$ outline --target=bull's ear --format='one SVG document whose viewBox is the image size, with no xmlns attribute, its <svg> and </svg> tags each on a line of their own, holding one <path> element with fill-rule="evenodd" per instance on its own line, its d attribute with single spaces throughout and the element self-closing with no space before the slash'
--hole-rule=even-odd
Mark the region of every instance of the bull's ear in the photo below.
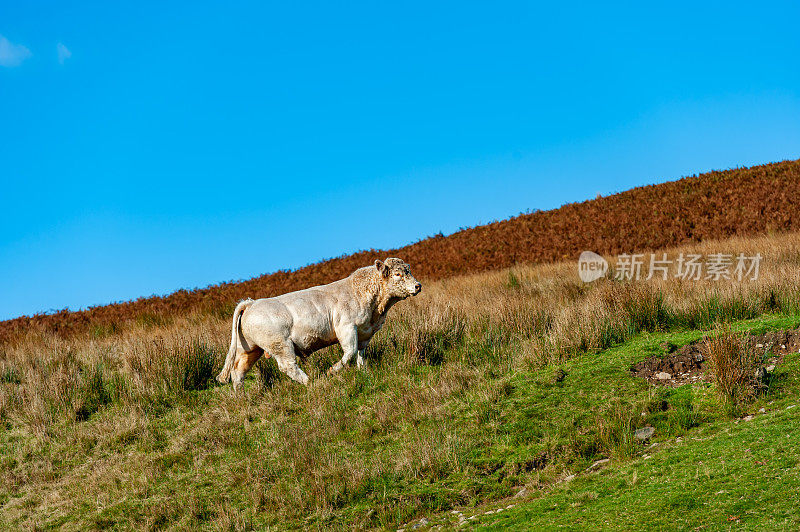
<svg viewBox="0 0 800 532">
<path fill-rule="evenodd" d="M 375 263 L 376 269 L 381 273 L 384 278 L 388 278 L 389 276 L 389 270 L 390 270 L 387 264 L 386 263 L 376 259 Z"/>
</svg>

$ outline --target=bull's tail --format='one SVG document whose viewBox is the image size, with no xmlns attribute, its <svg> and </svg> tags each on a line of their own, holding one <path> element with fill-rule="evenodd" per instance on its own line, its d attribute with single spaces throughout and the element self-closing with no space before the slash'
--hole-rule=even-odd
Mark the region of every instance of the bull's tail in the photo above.
<svg viewBox="0 0 800 532">
<path fill-rule="evenodd" d="M 223 384 L 229 381 L 231 372 L 234 364 L 237 350 L 238 337 L 241 318 L 243 313 L 254 301 L 248 298 L 238 303 L 233 313 L 232 328 L 231 343 L 228 351 L 223 369 L 216 378 L 219 383 Z"/>
</svg>

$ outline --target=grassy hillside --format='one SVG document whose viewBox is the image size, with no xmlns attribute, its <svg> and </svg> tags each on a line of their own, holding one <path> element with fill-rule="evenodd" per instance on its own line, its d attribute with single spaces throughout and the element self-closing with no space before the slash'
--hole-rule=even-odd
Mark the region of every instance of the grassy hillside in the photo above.
<svg viewBox="0 0 800 532">
<path fill-rule="evenodd" d="M 76 333 L 118 331 L 134 322 L 163 322 L 194 311 L 218 315 L 229 315 L 235 302 L 245 297 L 266 297 L 342 278 L 361 266 L 388 255 L 401 257 L 411 264 L 418 279 L 432 280 L 470 273 L 494 270 L 520 263 L 543 263 L 576 258 L 583 249 L 610 254 L 665 247 L 733 236 L 767 234 L 800 229 L 800 160 L 703 174 L 659 185 L 640 187 L 616 195 L 564 206 L 556 210 L 522 215 L 508 220 L 464 230 L 447 237 L 432 237 L 396 250 L 366 251 L 326 261 L 293 271 L 281 271 L 246 281 L 190 291 L 180 291 L 165 297 L 144 298 L 133 302 L 95 307 L 85 311 L 26 317 L 0 322 L 0 343 L 12 341 L 33 328 L 66 336 Z"/>
<path fill-rule="evenodd" d="M 749 407 L 752 420 L 731 420 L 714 412 L 715 398 L 708 387 L 699 387 L 653 392 L 656 401 L 666 396 L 670 406 L 662 419 L 655 419 L 650 402 L 642 401 L 648 422 L 657 428 L 656 443 L 635 445 L 629 458 L 617 458 L 590 472 L 579 472 L 574 479 L 560 481 L 531 492 L 529 496 L 460 510 L 459 515 L 449 512 L 425 517 L 433 525 L 457 526 L 464 519 L 477 528 L 518 529 L 596 529 L 651 530 L 693 529 L 796 530 L 800 524 L 800 510 L 793 495 L 800 490 L 800 433 L 797 429 L 800 418 L 800 353 L 791 353 L 780 367 L 770 390 Z M 594 360 L 582 359 L 566 364 L 566 370 L 575 380 L 582 379 L 584 384 L 565 385 L 563 389 L 548 390 L 538 405 L 558 404 L 553 410 L 568 411 L 575 401 L 571 394 L 582 394 L 588 388 L 601 389 L 627 381 L 620 367 L 640 357 L 640 352 L 658 349 L 657 341 L 667 340 L 680 344 L 697 337 L 691 333 L 643 335 L 624 345 L 607 351 L 602 358 Z M 739 323 L 737 328 L 744 331 L 795 327 L 798 319 L 769 316 Z M 663 425 L 671 418 L 690 426 L 686 431 Z M 520 378 L 520 382 L 533 381 L 528 387 L 535 389 L 535 377 Z M 506 406 L 507 415 L 512 415 L 515 402 Z M 626 400 L 631 394 L 621 393 Z"/>
<path fill-rule="evenodd" d="M 527 266 L 430 282 L 421 296 L 397 305 L 371 347 L 369 371 L 351 369 L 331 378 L 320 376 L 341 353 L 330 347 L 302 363 L 314 382 L 306 389 L 277 374 L 273 360 L 262 361 L 239 394 L 213 384 L 229 340 L 229 318 L 200 310 L 167 319 L 141 319 L 120 330 L 63 336 L 34 328 L 2 348 L 0 359 L 0 524 L 3 528 L 130 529 L 198 528 L 217 529 L 397 527 L 424 517 L 434 524 L 458 525 L 457 511 L 476 517 L 469 525 L 526 527 L 530 524 L 630 528 L 637 525 L 725 527 L 731 515 L 752 528 L 800 526 L 793 500 L 776 495 L 794 490 L 800 451 L 794 436 L 798 410 L 786 410 L 800 391 L 797 353 L 785 355 L 768 387 L 735 402 L 720 394 L 718 385 L 704 381 L 677 387 L 656 387 L 630 373 L 631 366 L 651 356 L 664 356 L 664 343 L 679 346 L 715 334 L 723 321 L 739 330 L 796 329 L 800 324 L 800 233 L 695 243 L 669 252 L 763 254 L 761 276 L 755 281 L 603 280 L 587 285 L 579 282 L 574 262 Z M 652 425 L 655 449 L 637 442 L 633 430 Z M 748 423 L 734 421 L 763 407 L 768 412 Z M 501 514 L 483 514 L 500 506 L 517 505 Z M 601 459 L 611 459 L 596 472 L 585 472 Z M 509 499 L 525 486 L 527 497 Z M 698 501 L 686 493 L 709 498 Z"/>
</svg>

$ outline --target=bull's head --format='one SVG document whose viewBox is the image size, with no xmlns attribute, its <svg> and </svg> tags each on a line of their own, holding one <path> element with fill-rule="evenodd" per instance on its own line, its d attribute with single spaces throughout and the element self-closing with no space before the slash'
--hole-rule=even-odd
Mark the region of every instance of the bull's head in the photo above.
<svg viewBox="0 0 800 532">
<path fill-rule="evenodd" d="M 422 286 L 411 273 L 409 265 L 400 259 L 396 258 L 388 258 L 384 261 L 376 260 L 375 265 L 376 269 L 380 272 L 381 278 L 387 291 L 389 296 L 403 299 L 417 294 L 421 291 Z"/>
</svg>

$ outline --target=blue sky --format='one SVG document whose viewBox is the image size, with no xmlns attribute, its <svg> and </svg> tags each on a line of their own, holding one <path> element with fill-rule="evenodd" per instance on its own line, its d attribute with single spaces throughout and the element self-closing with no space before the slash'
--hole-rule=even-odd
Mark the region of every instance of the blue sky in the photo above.
<svg viewBox="0 0 800 532">
<path fill-rule="evenodd" d="M 434 234 L 490 221 L 704 171 L 800 157 L 800 3 L 642 3 L 493 3 L 107 2 L 28 2 L 0 3 L 0 319 L 66 307 L 73 309 L 248 277 L 366 248 L 391 248 Z"/>
</svg>

